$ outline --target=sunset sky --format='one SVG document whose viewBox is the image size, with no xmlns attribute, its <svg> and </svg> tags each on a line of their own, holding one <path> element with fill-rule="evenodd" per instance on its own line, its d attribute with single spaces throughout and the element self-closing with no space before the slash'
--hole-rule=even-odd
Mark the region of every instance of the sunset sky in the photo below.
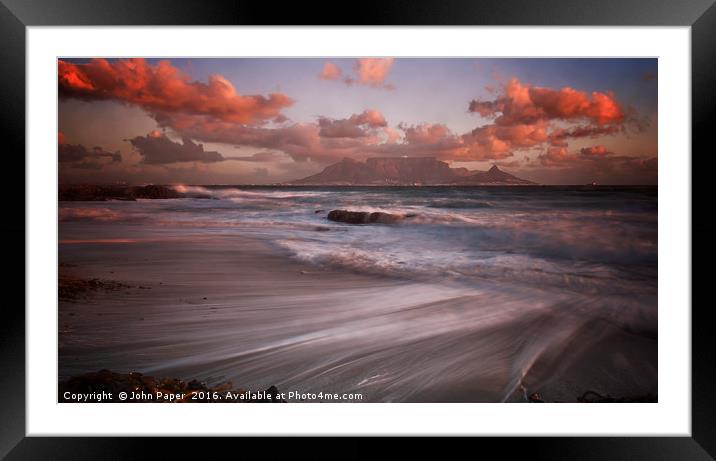
<svg viewBox="0 0 716 461">
<path fill-rule="evenodd" d="M 58 122 L 60 183 L 264 184 L 287 181 L 308 176 L 345 157 L 436 157 L 454 166 L 486 171 L 493 163 L 514 175 L 545 184 L 581 184 L 594 181 L 604 184 L 657 184 L 657 59 L 315 58 L 215 59 L 60 59 L 58 63 L 59 118 Z"/>
</svg>

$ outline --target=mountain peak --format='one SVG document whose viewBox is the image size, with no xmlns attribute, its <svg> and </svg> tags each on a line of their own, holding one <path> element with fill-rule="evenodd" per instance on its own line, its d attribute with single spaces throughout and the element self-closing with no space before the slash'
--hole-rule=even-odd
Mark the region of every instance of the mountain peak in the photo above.
<svg viewBox="0 0 716 461">
<path fill-rule="evenodd" d="M 490 173 L 501 172 L 501 171 L 495 163 L 488 171 Z"/>
</svg>

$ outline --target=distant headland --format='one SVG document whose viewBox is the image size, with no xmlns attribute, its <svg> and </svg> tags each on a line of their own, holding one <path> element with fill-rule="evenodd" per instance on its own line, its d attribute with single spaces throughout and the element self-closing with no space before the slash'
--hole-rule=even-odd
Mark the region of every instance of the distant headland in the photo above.
<svg viewBox="0 0 716 461">
<path fill-rule="evenodd" d="M 294 185 L 532 185 L 536 183 L 516 177 L 499 169 L 496 165 L 491 167 L 488 171 L 470 170 L 466 168 L 452 168 L 446 163 L 431 157 L 404 157 L 400 158 L 370 158 L 363 162 L 345 158 L 341 161 L 327 167 L 321 172 L 311 176 L 288 183 Z"/>
</svg>

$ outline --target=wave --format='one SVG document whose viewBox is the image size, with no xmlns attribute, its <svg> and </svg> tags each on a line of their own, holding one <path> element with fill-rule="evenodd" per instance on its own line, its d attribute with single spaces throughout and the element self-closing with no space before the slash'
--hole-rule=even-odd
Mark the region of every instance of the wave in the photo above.
<svg viewBox="0 0 716 461">
<path fill-rule="evenodd" d="M 295 258 L 312 264 L 335 267 L 361 273 L 410 279 L 420 281 L 450 280 L 470 284 L 491 282 L 538 287 L 550 287 L 573 292 L 593 294 L 628 294 L 648 296 L 655 293 L 656 284 L 644 283 L 644 279 L 650 277 L 650 272 L 633 272 L 629 278 L 621 271 L 609 265 L 568 261 L 556 261 L 527 255 L 496 252 L 489 254 L 474 252 L 453 252 L 448 249 L 432 248 L 423 244 L 421 251 L 412 251 L 406 248 L 386 249 L 363 249 L 353 244 L 337 242 L 328 245 L 325 241 L 310 241 L 299 239 L 284 239 L 274 242 L 280 247 L 290 252 Z"/>
<path fill-rule="evenodd" d="M 290 199 L 326 196 L 326 192 L 293 191 L 267 190 L 258 191 L 241 189 L 233 187 L 221 187 L 211 188 L 199 186 L 193 186 L 177 185 L 173 187 L 176 191 L 187 195 L 189 198 L 207 196 L 220 199 L 264 199 L 268 200 L 275 199 Z"/>
<path fill-rule="evenodd" d="M 492 208 L 494 207 L 494 204 L 485 201 L 467 200 L 458 201 L 448 200 L 439 200 L 441 201 L 436 201 L 426 206 L 433 208 L 458 209 L 469 209 Z"/>
</svg>

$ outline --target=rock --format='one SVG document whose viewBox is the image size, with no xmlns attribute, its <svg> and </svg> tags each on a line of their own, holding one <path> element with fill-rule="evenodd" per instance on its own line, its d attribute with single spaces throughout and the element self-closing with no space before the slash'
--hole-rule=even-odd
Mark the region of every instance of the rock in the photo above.
<svg viewBox="0 0 716 461">
<path fill-rule="evenodd" d="M 164 199 L 179 198 L 183 196 L 172 188 L 155 185 L 149 185 L 145 186 L 141 186 L 132 188 L 130 193 L 132 197 L 136 198 L 153 199 Z"/>
<path fill-rule="evenodd" d="M 59 185 L 58 195 L 59 201 L 103 201 L 122 198 L 127 199 L 129 197 L 125 190 L 128 188 L 121 186 L 104 186 L 82 185 Z"/>
<path fill-rule="evenodd" d="M 390 224 L 395 223 L 402 219 L 402 216 L 383 212 L 369 212 L 342 210 L 333 210 L 327 214 L 327 219 L 332 221 L 348 223 L 349 224 L 369 224 L 373 223 Z"/>
<path fill-rule="evenodd" d="M 139 186 L 128 186 L 110 185 L 104 186 L 82 185 L 60 185 L 58 191 L 58 197 L 60 201 L 104 201 L 111 200 L 134 201 L 138 198 L 147 199 L 161 199 L 180 198 L 185 196 L 171 187 L 155 185 Z"/>
<path fill-rule="evenodd" d="M 270 397 L 269 402 L 278 403 L 285 403 L 285 401 L 279 398 L 280 396 L 279 392 L 276 386 L 272 385 L 265 391 L 266 395 Z"/>
<path fill-rule="evenodd" d="M 207 388 L 205 384 L 195 379 L 192 379 L 187 385 L 186 389 L 190 391 L 195 390 L 202 390 Z"/>
</svg>

